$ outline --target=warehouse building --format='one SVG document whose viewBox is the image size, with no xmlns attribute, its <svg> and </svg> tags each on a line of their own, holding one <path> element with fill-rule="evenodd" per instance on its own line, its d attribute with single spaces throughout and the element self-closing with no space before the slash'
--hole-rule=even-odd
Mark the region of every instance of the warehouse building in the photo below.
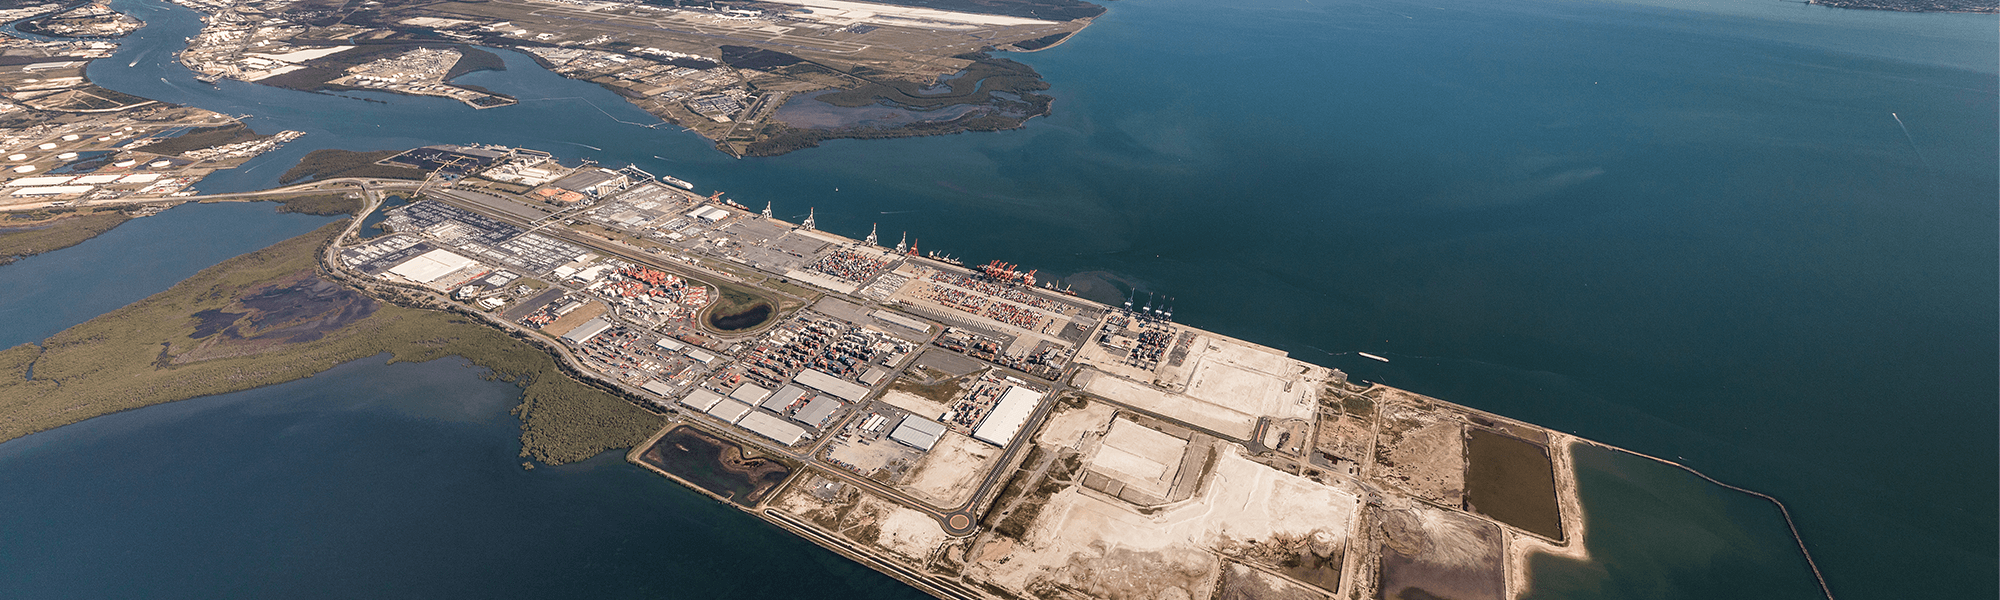
<svg viewBox="0 0 2000 600">
<path fill-rule="evenodd" d="M 562 339 L 579 345 L 612 328 L 614 325 L 610 322 L 601 318 L 592 318 L 592 319 L 563 335 Z"/>
<path fill-rule="evenodd" d="M 751 405 L 726 399 L 717 403 L 707 412 L 712 416 L 732 424 L 742 420 L 745 416 L 753 413 L 754 409 Z"/>
<path fill-rule="evenodd" d="M 852 382 L 843 380 L 830 374 L 814 369 L 806 369 L 798 374 L 794 379 L 794 383 L 800 384 L 834 396 L 848 402 L 858 402 L 865 398 L 870 390 L 866 387 Z"/>
<path fill-rule="evenodd" d="M 697 411 L 708 412 L 725 399 L 720 394 L 704 389 L 696 389 L 680 400 L 681 404 Z"/>
<path fill-rule="evenodd" d="M 783 414 L 791 406 L 808 395 L 809 391 L 796 385 L 788 384 L 762 402 L 761 407 L 771 411 Z"/>
<path fill-rule="evenodd" d="M 822 428 L 830 417 L 843 406 L 839 401 L 827 396 L 817 396 L 792 418 L 813 428 Z"/>
<path fill-rule="evenodd" d="M 1033 413 L 1044 394 L 1022 387 L 1012 385 L 1001 397 L 973 433 L 974 438 L 999 446 L 1005 447 L 1019 431 Z"/>
<path fill-rule="evenodd" d="M 946 427 L 940 423 L 914 415 L 907 415 L 889 435 L 891 439 L 909 446 L 925 451 L 931 450 L 946 431 Z"/>
<path fill-rule="evenodd" d="M 743 428 L 788 446 L 795 444 L 807 434 L 805 429 L 782 419 L 765 413 L 752 412 L 744 416 L 738 425 Z"/>
</svg>

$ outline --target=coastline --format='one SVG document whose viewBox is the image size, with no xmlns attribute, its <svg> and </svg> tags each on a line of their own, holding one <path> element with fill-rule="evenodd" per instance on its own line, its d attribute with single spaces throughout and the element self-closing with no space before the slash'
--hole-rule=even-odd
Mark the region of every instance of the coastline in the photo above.
<svg viewBox="0 0 2000 600">
<path fill-rule="evenodd" d="M 25 258 L 75 246 L 112 230 L 134 217 L 124 211 L 112 210 L 79 214 L 62 214 L 39 220 L 22 223 L 0 223 L 0 267 Z"/>
</svg>

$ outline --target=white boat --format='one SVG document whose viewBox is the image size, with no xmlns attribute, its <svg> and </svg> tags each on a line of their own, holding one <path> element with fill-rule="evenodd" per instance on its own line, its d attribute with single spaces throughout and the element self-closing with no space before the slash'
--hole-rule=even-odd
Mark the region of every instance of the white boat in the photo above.
<svg viewBox="0 0 2000 600">
<path fill-rule="evenodd" d="M 683 180 L 670 176 L 663 176 L 662 178 L 665 182 L 683 189 L 691 191 L 693 190 L 692 184 Z"/>
</svg>

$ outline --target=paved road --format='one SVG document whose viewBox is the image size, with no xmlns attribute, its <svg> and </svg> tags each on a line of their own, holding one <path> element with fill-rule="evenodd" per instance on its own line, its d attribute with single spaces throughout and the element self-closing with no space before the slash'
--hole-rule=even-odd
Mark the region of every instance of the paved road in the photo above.
<svg viewBox="0 0 2000 600">
<path fill-rule="evenodd" d="M 358 188 L 412 190 L 419 189 L 423 183 L 417 181 L 358 178 L 339 178 L 253 192 L 199 195 L 172 197 L 121 198 L 72 202 L 62 206 L 99 208 L 121 206 L 160 204 L 178 204 L 188 202 L 232 200 L 239 200 L 327 191 L 352 191 Z M 11 205 L 0 207 L 0 212 L 15 212 L 44 209 L 55 205 L 53 201 Z"/>
<path fill-rule="evenodd" d="M 835 437 L 827 436 L 800 450 L 777 446 L 760 438 L 735 435 L 736 428 L 710 425 L 709 429 L 718 429 L 734 441 L 751 445 L 764 451 L 793 458 L 820 474 L 864 489 L 930 515 L 951 535 L 962 536 L 975 532 L 979 515 L 973 513 L 1011 473 L 1009 466 L 1031 441 L 1031 432 L 1036 431 L 1055 405 L 1054 399 L 1068 388 L 1064 384 L 1052 382 L 1047 401 L 1040 404 L 1020 431 L 1025 432 L 1008 443 L 995 467 L 988 472 L 969 499 L 956 507 L 939 508 L 901 491 L 843 469 L 823 465 L 816 460 L 817 453 Z M 530 220 L 469 202 L 433 197 L 437 201 L 528 229 L 539 229 L 543 234 L 640 264 L 687 275 L 690 268 L 706 274 L 741 281 L 739 277 L 690 264 L 670 263 L 627 244 L 581 233 L 564 227 L 540 228 L 548 219 Z M 851 415 L 821 431 L 839 431 L 850 419 L 859 418 L 858 414 Z M 884 379 L 892 381 L 916 362 L 911 360 Z M 580 372 L 591 372 L 572 356 L 563 348 L 564 354 Z M 641 392 L 614 380 L 612 383 L 637 395 Z M 683 421 L 706 421 L 704 417 L 683 417 Z M 513 323 L 502 323 L 509 329 L 525 330 Z M 1035 376 L 1015 372 L 1020 376 L 1039 381 Z M 866 299 L 848 297 L 872 306 Z M 928 351 L 946 351 L 931 347 Z"/>
</svg>

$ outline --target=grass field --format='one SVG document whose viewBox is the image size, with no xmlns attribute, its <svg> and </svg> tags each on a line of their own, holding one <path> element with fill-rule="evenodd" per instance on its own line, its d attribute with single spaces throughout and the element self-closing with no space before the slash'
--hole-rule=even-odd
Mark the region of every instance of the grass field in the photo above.
<svg viewBox="0 0 2000 600">
<path fill-rule="evenodd" d="M 304 286 L 324 291 L 339 288 L 314 276 L 314 251 L 346 225 L 341 221 L 205 270 L 163 292 L 60 332 L 37 345 L 24 344 L 0 352 L 0 442 L 110 413 L 201 396 L 247 389 L 306 377 L 345 362 L 389 353 L 394 361 L 422 362 L 452 355 L 463 356 L 491 370 L 493 376 L 523 386 L 525 395 L 514 412 L 522 421 L 522 456 L 550 465 L 579 461 L 606 450 L 636 446 L 664 425 L 662 419 L 622 399 L 566 376 L 547 353 L 504 333 L 453 314 L 368 301 L 327 304 L 328 310 L 342 310 L 346 323 L 330 330 L 309 327 L 327 321 L 328 314 L 302 313 L 287 302 L 280 312 L 260 311 L 274 289 Z M 283 332 L 275 341 L 259 333 Z"/>
</svg>

